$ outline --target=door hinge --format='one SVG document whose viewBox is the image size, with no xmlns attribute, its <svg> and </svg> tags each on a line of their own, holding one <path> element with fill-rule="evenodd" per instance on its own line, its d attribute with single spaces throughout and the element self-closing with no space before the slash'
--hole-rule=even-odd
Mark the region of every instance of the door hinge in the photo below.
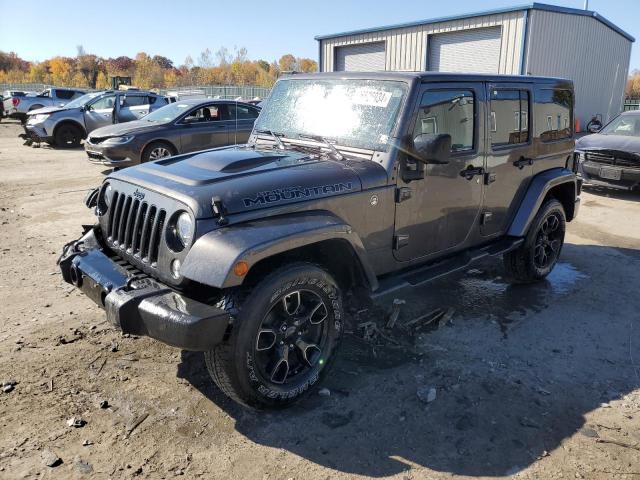
<svg viewBox="0 0 640 480">
<path fill-rule="evenodd" d="M 394 250 L 398 250 L 407 245 L 408 245 L 409 241 L 409 235 L 395 235 L 394 238 Z"/>
<path fill-rule="evenodd" d="M 412 196 L 412 191 L 410 188 L 406 187 L 401 187 L 396 189 L 396 197 L 395 199 L 396 203 L 401 203 L 411 198 Z"/>
<path fill-rule="evenodd" d="M 481 225 L 485 225 L 489 223 L 490 223 L 491 220 L 493 215 L 491 212 L 483 212 L 481 216 Z"/>
</svg>

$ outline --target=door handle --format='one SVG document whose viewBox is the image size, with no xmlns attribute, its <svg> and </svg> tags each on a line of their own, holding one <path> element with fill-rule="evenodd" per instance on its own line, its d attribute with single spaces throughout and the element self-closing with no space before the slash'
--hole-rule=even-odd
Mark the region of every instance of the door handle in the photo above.
<svg viewBox="0 0 640 480">
<path fill-rule="evenodd" d="M 522 156 L 517 160 L 513 162 L 514 167 L 515 166 L 521 170 L 526 166 L 529 165 L 529 166 L 533 165 L 533 159 Z"/>
<path fill-rule="evenodd" d="M 460 176 L 465 178 L 470 181 L 471 180 L 472 180 L 474 176 L 479 175 L 484 175 L 485 171 L 483 167 L 474 167 L 470 165 L 465 169 L 461 171 L 460 172 Z"/>
</svg>

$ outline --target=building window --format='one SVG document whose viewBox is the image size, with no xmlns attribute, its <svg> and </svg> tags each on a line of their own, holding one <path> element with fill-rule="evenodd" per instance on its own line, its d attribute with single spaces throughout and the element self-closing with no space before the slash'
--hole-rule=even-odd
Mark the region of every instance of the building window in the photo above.
<svg viewBox="0 0 640 480">
<path fill-rule="evenodd" d="M 540 136 L 541 141 L 545 142 L 570 138 L 573 133 L 572 129 L 573 109 L 573 98 L 571 90 L 557 89 L 541 89 L 536 91 L 535 95 L 536 109 L 536 117 L 540 119 L 547 119 L 537 123 L 536 130 L 536 134 Z"/>
<path fill-rule="evenodd" d="M 492 147 L 497 148 L 525 143 L 529 141 L 529 92 L 525 90 L 509 89 L 496 89 L 491 91 L 491 110 L 490 114 L 491 130 L 491 143 Z"/>
<path fill-rule="evenodd" d="M 452 138 L 452 152 L 461 152 L 474 150 L 475 97 L 473 92 L 469 90 L 431 90 L 424 93 L 420 105 L 414 133 L 414 137 L 421 134 L 449 134 Z"/>
</svg>

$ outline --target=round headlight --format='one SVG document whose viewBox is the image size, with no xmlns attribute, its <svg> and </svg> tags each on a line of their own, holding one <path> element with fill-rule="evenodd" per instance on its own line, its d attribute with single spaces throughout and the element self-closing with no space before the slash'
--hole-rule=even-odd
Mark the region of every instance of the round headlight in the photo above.
<svg viewBox="0 0 640 480">
<path fill-rule="evenodd" d="M 112 200 L 113 194 L 113 189 L 112 187 L 109 183 L 105 188 L 103 196 L 104 202 L 107 207 L 109 206 Z"/>
<path fill-rule="evenodd" d="M 175 228 L 177 236 L 183 246 L 187 246 L 191 242 L 194 232 L 194 224 L 192 219 L 190 215 L 186 212 L 182 212 L 177 218 Z"/>
</svg>

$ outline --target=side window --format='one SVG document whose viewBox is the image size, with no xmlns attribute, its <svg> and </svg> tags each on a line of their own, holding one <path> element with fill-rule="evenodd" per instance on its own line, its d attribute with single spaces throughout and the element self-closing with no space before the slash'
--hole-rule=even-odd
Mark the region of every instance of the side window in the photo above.
<svg viewBox="0 0 640 480">
<path fill-rule="evenodd" d="M 493 89 L 490 95 L 490 118 L 491 146 L 496 148 L 525 143 L 529 141 L 529 92 L 524 90 L 511 90 Z"/>
<path fill-rule="evenodd" d="M 414 131 L 413 137 L 422 134 L 449 134 L 452 138 L 452 152 L 460 152 L 474 150 L 474 124 L 475 100 L 473 92 L 469 90 L 432 90 L 424 93 L 421 101 Z"/>
<path fill-rule="evenodd" d="M 198 123 L 203 122 L 216 121 L 220 120 L 220 113 L 218 108 L 214 105 L 209 105 L 197 109 L 186 116 L 183 120 L 184 123 Z"/>
<path fill-rule="evenodd" d="M 572 127 L 573 121 L 573 99 L 571 90 L 555 89 L 540 89 L 535 92 L 536 135 L 540 136 L 541 141 L 546 142 L 568 138 L 572 137 L 573 131 Z"/>
<path fill-rule="evenodd" d="M 71 90 L 56 90 L 55 93 L 57 98 L 65 100 L 68 100 L 72 98 L 75 92 Z"/>
<path fill-rule="evenodd" d="M 142 95 L 126 95 L 121 98 L 121 104 L 120 102 L 121 107 L 130 107 L 146 105 L 148 102 L 147 97 Z"/>
<path fill-rule="evenodd" d="M 115 102 L 115 95 L 108 95 L 98 100 L 91 105 L 92 110 L 113 109 Z"/>
<path fill-rule="evenodd" d="M 259 113 L 257 109 L 243 105 L 232 104 L 228 104 L 227 107 L 228 120 L 235 120 L 236 118 L 240 120 L 250 119 L 254 119 L 258 117 Z"/>
<path fill-rule="evenodd" d="M 79 97 L 84 95 L 86 93 L 82 91 L 74 91 L 72 97 L 70 98 L 74 99 L 79 98 Z"/>
</svg>

